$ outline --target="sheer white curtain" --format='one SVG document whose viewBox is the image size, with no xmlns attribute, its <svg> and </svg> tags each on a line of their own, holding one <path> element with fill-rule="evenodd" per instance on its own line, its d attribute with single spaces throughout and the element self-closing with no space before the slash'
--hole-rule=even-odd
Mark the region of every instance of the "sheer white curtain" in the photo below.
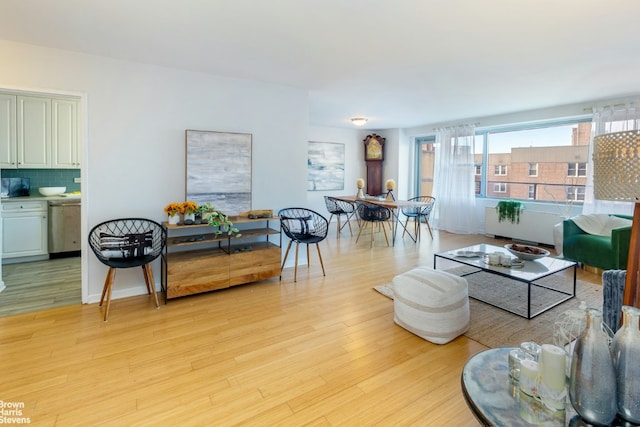
<svg viewBox="0 0 640 427">
<path fill-rule="evenodd" d="M 587 180 L 585 194 L 585 201 L 583 207 L 583 213 L 607 213 L 624 214 L 631 215 L 633 208 L 633 203 L 598 200 L 594 199 L 593 184 L 593 139 L 598 135 L 615 132 L 640 129 L 640 100 L 636 100 L 625 103 L 603 106 L 597 106 L 593 108 L 592 132 L 589 150 L 589 163 L 587 169 Z"/>
<path fill-rule="evenodd" d="M 474 124 L 438 129 L 436 134 L 434 180 L 433 196 L 437 199 L 434 207 L 433 224 L 436 228 L 450 232 L 464 234 L 477 233 L 479 222 L 476 214 L 475 203 L 474 160 L 474 147 L 475 129 Z"/>
</svg>

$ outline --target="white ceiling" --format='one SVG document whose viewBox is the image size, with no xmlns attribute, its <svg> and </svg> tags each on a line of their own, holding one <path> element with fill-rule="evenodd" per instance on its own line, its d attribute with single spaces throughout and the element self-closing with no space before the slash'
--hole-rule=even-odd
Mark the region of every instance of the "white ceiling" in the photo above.
<svg viewBox="0 0 640 427">
<path fill-rule="evenodd" d="M 411 127 L 629 95 L 640 94 L 640 0 L 585 1 L 577 0 L 152 0 L 1 0 L 0 5 L 0 39 L 9 40 L 219 75 L 295 86 L 309 91 L 310 125 L 348 127 L 350 117 L 368 116 L 367 129 Z"/>
</svg>

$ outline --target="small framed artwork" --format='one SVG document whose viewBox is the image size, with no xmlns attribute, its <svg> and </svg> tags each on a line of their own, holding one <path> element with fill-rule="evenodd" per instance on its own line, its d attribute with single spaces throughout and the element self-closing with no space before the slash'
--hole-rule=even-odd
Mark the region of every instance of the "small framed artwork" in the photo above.
<svg viewBox="0 0 640 427">
<path fill-rule="evenodd" d="M 344 190 L 345 151 L 345 145 L 341 143 L 317 142 L 309 141 L 308 146 L 308 191 Z"/>
<path fill-rule="evenodd" d="M 186 200 L 190 200 L 200 204 L 211 203 L 212 206 L 228 215 L 236 215 L 251 209 L 252 161 L 252 134 L 209 131 L 186 130 Z"/>
</svg>

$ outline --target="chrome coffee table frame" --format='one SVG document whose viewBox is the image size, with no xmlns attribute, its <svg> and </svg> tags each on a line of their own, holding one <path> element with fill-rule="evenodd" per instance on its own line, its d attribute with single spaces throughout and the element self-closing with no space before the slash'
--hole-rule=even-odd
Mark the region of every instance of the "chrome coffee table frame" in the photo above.
<svg viewBox="0 0 640 427">
<path fill-rule="evenodd" d="M 460 275 L 464 277 L 481 272 L 486 272 L 527 284 L 527 312 L 526 316 L 510 309 L 477 297 L 470 297 L 527 319 L 531 319 L 576 296 L 577 268 L 576 262 L 550 257 L 546 257 L 533 261 L 525 261 L 522 268 L 513 268 L 489 265 L 486 261 L 486 254 L 498 252 L 502 254 L 513 257 L 505 248 L 486 244 L 480 244 L 434 254 L 434 269 L 436 269 L 438 257 L 444 259 L 475 268 L 476 270 Z M 532 286 L 547 289 L 564 295 L 564 296 L 534 313 L 531 313 L 531 292 Z M 539 280 L 566 270 L 573 268 L 573 292 L 567 292 L 538 283 Z M 461 256 L 457 254 L 470 254 L 475 253 L 480 255 L 473 257 Z"/>
</svg>

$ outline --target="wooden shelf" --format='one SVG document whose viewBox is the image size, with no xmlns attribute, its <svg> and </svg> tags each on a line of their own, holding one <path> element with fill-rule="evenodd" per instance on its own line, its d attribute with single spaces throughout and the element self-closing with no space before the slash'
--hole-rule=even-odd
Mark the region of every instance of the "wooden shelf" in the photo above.
<svg viewBox="0 0 640 427">
<path fill-rule="evenodd" d="M 187 225 L 174 225 L 164 224 L 167 234 L 167 244 L 162 259 L 162 288 L 165 293 L 165 303 L 168 299 L 226 288 L 233 286 L 262 280 L 280 275 L 280 263 L 281 259 L 279 217 L 251 219 L 243 217 L 234 217 L 230 219 L 241 232 L 241 237 L 229 237 L 226 233 L 216 234 L 216 229 L 205 224 Z M 278 229 L 269 228 L 272 221 L 277 223 Z M 261 222 L 263 227 L 257 227 Z M 277 242 L 274 235 L 278 235 Z"/>
</svg>

